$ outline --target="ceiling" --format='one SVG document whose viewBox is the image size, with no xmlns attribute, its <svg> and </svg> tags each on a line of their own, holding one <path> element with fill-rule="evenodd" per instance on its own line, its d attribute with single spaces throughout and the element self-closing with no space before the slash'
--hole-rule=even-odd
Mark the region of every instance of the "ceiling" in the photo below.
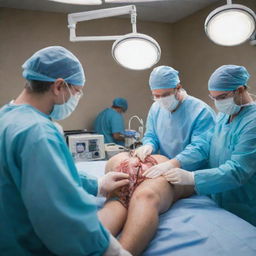
<svg viewBox="0 0 256 256">
<path fill-rule="evenodd" d="M 190 15 L 195 12 L 219 0 L 159 0 L 155 2 L 151 0 L 147 2 L 136 3 L 137 12 L 139 20 L 172 23 Z M 118 6 L 130 5 L 129 0 L 123 4 L 113 4 L 107 3 L 100 5 L 92 5 L 88 6 L 80 5 L 64 4 L 47 0 L 0 0 L 0 7 L 14 8 L 21 9 L 33 10 L 55 12 L 67 13 L 80 12 L 98 9 L 115 7 Z"/>
</svg>

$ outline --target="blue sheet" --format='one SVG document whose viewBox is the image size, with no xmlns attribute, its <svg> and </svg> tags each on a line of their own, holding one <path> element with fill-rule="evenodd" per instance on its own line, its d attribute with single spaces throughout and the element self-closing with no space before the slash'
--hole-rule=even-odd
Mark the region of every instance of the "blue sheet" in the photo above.
<svg viewBox="0 0 256 256">
<path fill-rule="evenodd" d="M 167 212 L 161 215 L 158 228 L 154 238 L 142 256 L 161 256 L 163 255 L 186 256 L 256 256 L 256 228 L 240 218 L 225 210 L 220 208 L 209 198 L 205 196 L 194 196 L 177 201 Z M 96 161 L 90 162 L 77 163 L 78 170 L 83 173 L 86 172 L 99 178 L 104 172 L 105 161 Z M 103 202 L 103 199 L 97 199 L 100 206 Z"/>
</svg>

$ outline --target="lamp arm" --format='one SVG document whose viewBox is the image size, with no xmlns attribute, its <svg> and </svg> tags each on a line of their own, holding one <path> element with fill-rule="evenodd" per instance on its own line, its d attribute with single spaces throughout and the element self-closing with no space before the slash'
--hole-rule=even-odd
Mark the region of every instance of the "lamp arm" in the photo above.
<svg viewBox="0 0 256 256">
<path fill-rule="evenodd" d="M 232 0 L 227 0 L 227 5 L 232 5 Z"/>
<path fill-rule="evenodd" d="M 137 32 L 136 23 L 136 6 L 134 5 L 129 5 L 127 6 L 119 7 L 103 9 L 90 11 L 86 12 L 74 13 L 68 14 L 68 27 L 70 30 L 70 41 L 96 41 L 115 40 L 119 39 L 122 35 L 116 36 L 118 35 L 112 36 L 76 36 L 76 26 L 77 22 L 86 21 L 96 19 L 105 18 L 129 14 L 131 15 L 132 32 L 135 33 Z"/>
</svg>

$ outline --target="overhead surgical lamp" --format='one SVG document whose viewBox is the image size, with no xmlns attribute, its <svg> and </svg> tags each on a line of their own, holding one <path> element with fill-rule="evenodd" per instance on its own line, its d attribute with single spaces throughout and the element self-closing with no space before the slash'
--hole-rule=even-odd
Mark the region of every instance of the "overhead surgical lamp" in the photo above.
<svg viewBox="0 0 256 256">
<path fill-rule="evenodd" d="M 165 0 L 104 0 L 105 3 L 133 3 L 148 2 L 146 3 L 150 2 L 154 2 L 163 1 Z"/>
<path fill-rule="evenodd" d="M 79 5 L 101 5 L 102 3 L 102 1 L 100 0 L 50 0 L 50 1 L 62 3 L 68 4 Z"/>
<path fill-rule="evenodd" d="M 78 5 L 100 5 L 104 3 L 131 3 L 150 2 L 165 1 L 163 0 L 50 0 L 50 1 L 63 3 L 67 4 Z"/>
<path fill-rule="evenodd" d="M 116 62 L 122 66 L 129 69 L 138 70 L 143 70 L 151 67 L 159 61 L 161 54 L 161 50 L 159 45 L 154 39 L 147 35 L 137 33 L 136 24 L 136 8 L 133 4 L 129 6 L 117 7 L 113 8 L 103 9 L 85 12 L 77 13 L 73 13 L 68 15 L 68 26 L 70 30 L 70 41 L 74 42 L 81 41 L 98 41 L 115 40 L 115 41 L 112 47 L 112 55 Z M 130 14 L 131 18 L 132 29 L 132 33 L 124 35 L 108 36 L 76 36 L 76 23 L 78 22 L 91 20 L 122 15 L 126 14 Z"/>
<path fill-rule="evenodd" d="M 227 0 L 227 4 L 216 9 L 210 13 L 206 19 L 205 24 L 205 31 L 207 35 L 214 43 L 225 46 L 233 46 L 241 44 L 246 41 L 252 36 L 255 31 L 256 23 L 256 15 L 252 10 L 245 6 L 237 4 L 232 4 L 232 0 Z"/>
</svg>

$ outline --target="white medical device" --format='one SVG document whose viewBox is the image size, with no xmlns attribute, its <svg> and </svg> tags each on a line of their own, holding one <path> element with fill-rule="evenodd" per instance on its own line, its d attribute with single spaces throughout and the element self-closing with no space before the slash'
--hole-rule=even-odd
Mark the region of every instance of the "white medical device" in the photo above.
<svg viewBox="0 0 256 256">
<path fill-rule="evenodd" d="M 128 149 L 121 145 L 120 145 L 113 143 L 109 143 L 105 144 L 105 146 L 106 158 L 109 159 L 113 156 L 119 153 L 128 151 Z"/>
<path fill-rule="evenodd" d="M 86 133 L 81 133 L 83 134 L 77 134 L 69 135 L 67 136 L 67 140 L 68 146 L 70 150 L 75 161 L 89 161 L 100 160 L 105 159 L 104 137 L 103 135 Z"/>
</svg>

